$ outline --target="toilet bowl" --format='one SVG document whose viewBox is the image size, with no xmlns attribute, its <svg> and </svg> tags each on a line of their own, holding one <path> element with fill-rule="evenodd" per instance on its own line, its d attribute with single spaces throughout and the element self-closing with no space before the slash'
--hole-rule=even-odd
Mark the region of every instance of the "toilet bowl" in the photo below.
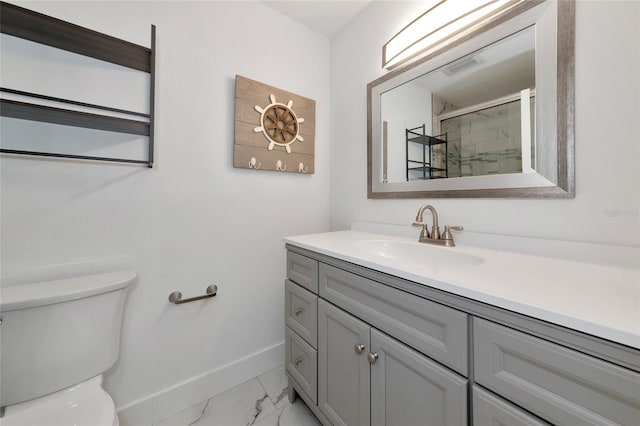
<svg viewBox="0 0 640 426">
<path fill-rule="evenodd" d="M 101 387 L 102 377 L 101 375 L 91 379 L 55 393 L 26 402 L 5 408 L 4 416 L 0 419 L 1 426 L 72 426 L 118 426 L 119 422 L 113 401 L 106 391 Z"/>
<path fill-rule="evenodd" d="M 111 368 L 119 357 L 120 330 L 127 288 L 136 278 L 136 274 L 131 270 L 0 288 L 0 388 L 1 426 L 119 426 L 113 399 L 102 387 L 102 374 Z"/>
</svg>

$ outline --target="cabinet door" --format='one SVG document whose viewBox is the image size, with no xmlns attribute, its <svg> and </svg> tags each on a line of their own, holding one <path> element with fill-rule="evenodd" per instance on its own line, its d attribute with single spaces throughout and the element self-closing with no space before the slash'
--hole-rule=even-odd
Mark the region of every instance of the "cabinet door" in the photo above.
<svg viewBox="0 0 640 426">
<path fill-rule="evenodd" d="M 372 356 L 371 375 L 371 425 L 413 426 L 417 425 L 450 426 L 467 424 L 467 380 L 393 339 L 372 328 L 371 333 L 371 350 Z"/>
<path fill-rule="evenodd" d="M 320 409 L 334 425 L 345 425 L 354 426 L 370 424 L 370 368 L 367 359 L 367 355 L 369 348 L 369 327 L 363 322 L 322 300 L 318 300 L 318 405 Z"/>
</svg>

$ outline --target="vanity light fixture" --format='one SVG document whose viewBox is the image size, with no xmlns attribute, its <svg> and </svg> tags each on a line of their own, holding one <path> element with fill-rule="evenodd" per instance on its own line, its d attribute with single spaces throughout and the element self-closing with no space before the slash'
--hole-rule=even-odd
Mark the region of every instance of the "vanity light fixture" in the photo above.
<svg viewBox="0 0 640 426">
<path fill-rule="evenodd" d="M 383 68 L 392 69 L 408 61 L 435 51 L 449 43 L 458 39 L 489 20 L 505 13 L 526 0 L 437 0 L 435 5 L 419 16 L 393 36 L 383 47 L 382 58 Z"/>
</svg>

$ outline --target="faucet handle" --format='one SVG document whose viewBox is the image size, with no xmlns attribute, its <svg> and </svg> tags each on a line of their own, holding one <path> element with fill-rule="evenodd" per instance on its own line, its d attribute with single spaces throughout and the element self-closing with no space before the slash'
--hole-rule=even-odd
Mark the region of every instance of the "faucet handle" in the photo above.
<svg viewBox="0 0 640 426">
<path fill-rule="evenodd" d="M 451 247 L 455 246 L 455 245 L 452 234 L 451 235 L 451 230 L 458 231 L 462 231 L 464 228 L 461 226 L 453 226 L 445 225 L 444 229 L 444 233 L 442 234 L 442 238 L 445 242 L 445 246 Z"/>
<path fill-rule="evenodd" d="M 427 225 L 421 222 L 417 221 L 416 221 L 412 223 L 412 227 L 417 227 L 421 228 L 421 232 L 419 238 L 420 240 L 430 238 L 430 234 Z"/>
</svg>

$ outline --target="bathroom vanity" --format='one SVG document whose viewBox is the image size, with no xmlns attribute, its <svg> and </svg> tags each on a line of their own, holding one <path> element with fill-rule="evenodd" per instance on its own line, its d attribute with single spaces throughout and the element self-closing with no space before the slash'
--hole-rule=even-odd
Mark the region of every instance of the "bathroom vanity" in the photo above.
<svg viewBox="0 0 640 426">
<path fill-rule="evenodd" d="M 324 425 L 449 425 L 640 424 L 640 325 L 638 269 L 589 264 L 469 247 L 432 247 L 403 238 L 352 231 L 335 232 L 287 238 L 287 279 L 285 285 L 286 359 L 290 400 L 300 396 Z"/>
</svg>

